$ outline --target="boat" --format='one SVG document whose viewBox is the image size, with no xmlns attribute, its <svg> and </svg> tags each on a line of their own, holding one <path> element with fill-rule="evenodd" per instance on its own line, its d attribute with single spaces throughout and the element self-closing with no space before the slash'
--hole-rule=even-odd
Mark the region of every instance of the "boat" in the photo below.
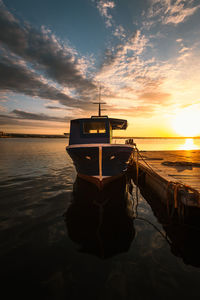
<svg viewBox="0 0 200 300">
<path fill-rule="evenodd" d="M 127 143 L 125 144 L 116 144 L 112 143 L 112 134 L 113 130 L 125 130 L 127 127 L 127 120 L 122 119 L 110 118 L 101 114 L 101 102 L 99 97 L 99 102 L 95 102 L 98 106 L 98 115 L 87 118 L 73 119 L 70 123 L 70 128 L 69 145 L 65 148 L 71 158 L 77 171 L 77 175 L 82 178 L 95 184 L 101 189 L 106 184 L 124 175 L 127 169 L 127 165 L 133 150 L 133 145 Z"/>
</svg>

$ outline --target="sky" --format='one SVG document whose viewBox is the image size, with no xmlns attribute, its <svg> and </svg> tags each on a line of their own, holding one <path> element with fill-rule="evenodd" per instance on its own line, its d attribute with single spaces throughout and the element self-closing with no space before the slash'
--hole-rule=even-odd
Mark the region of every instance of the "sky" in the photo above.
<svg viewBox="0 0 200 300">
<path fill-rule="evenodd" d="M 126 132 L 116 132 L 115 135 L 156 137 L 181 136 L 200 136 L 200 0 L 72 0 L 28 0 L 0 0 L 0 131 L 22 133 L 61 134 L 69 131 L 70 119 L 88 117 L 97 114 L 97 106 L 92 103 L 98 101 L 99 88 L 101 85 L 101 100 L 104 104 L 104 113 L 110 117 L 128 119 L 128 127 Z"/>
</svg>

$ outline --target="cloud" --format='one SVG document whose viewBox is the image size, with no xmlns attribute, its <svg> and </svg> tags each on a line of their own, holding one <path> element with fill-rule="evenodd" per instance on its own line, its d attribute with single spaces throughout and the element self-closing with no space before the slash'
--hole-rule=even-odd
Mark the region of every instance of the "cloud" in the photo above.
<svg viewBox="0 0 200 300">
<path fill-rule="evenodd" d="M 0 114 L 0 125 L 16 125 L 20 124 L 20 123 L 17 119 L 12 116 Z"/>
<path fill-rule="evenodd" d="M 138 56 L 143 52 L 148 41 L 148 39 L 143 35 L 141 33 L 138 29 L 137 31 L 133 33 L 131 37 L 126 41 L 114 48 L 108 49 L 105 53 L 104 57 L 104 61 L 102 65 L 103 71 L 105 71 L 105 68 L 109 67 L 111 65 L 117 65 L 122 68 L 122 62 L 127 63 L 125 64 L 130 64 L 132 60 L 135 60 L 137 56 Z"/>
<path fill-rule="evenodd" d="M 29 24 L 25 22 L 21 22 L 12 15 L 1 2 L 0 5 L 0 41 L 6 51 L 6 49 L 18 56 L 31 65 L 31 67 L 44 73 L 47 77 L 63 86 L 65 86 L 76 89 L 77 93 L 84 93 L 84 91 L 89 91 L 94 90 L 95 86 L 91 80 L 87 78 L 86 74 L 87 70 L 85 65 L 89 66 L 91 63 L 84 58 L 79 58 L 76 51 L 72 48 L 58 40 L 55 35 L 43 27 L 39 30 L 35 29 Z"/>
<path fill-rule="evenodd" d="M 48 109 L 55 110 L 65 110 L 66 108 L 54 106 L 47 105 L 49 106 L 44 106 Z"/>
<path fill-rule="evenodd" d="M 115 115 L 122 116 L 123 119 L 125 115 L 127 119 L 132 118 L 147 118 L 152 117 L 152 113 L 153 113 L 156 107 L 154 104 L 148 103 L 148 105 L 142 105 L 136 104 L 133 106 L 123 107 L 111 106 L 107 105 L 106 107 L 106 111 L 111 111 L 113 116 Z"/>
<path fill-rule="evenodd" d="M 60 117 L 50 116 L 42 113 L 40 114 L 28 112 L 16 109 L 11 112 L 12 113 L 6 114 L 0 114 L 0 125 L 12 125 L 33 126 L 31 125 L 37 126 L 41 126 L 42 122 L 48 122 L 65 123 L 67 124 L 70 119 L 68 116 L 62 117 Z M 41 122 L 35 122 L 33 121 L 41 121 Z"/>
<path fill-rule="evenodd" d="M 150 90 L 139 94 L 139 98 L 142 99 L 149 101 L 152 103 L 162 103 L 162 104 L 167 101 L 171 98 L 171 94 L 170 93 L 166 93 L 159 91 L 155 91 L 157 92 Z"/>
<path fill-rule="evenodd" d="M 12 111 L 13 117 L 14 118 L 29 120 L 49 121 L 60 122 L 65 122 L 69 121 L 69 118 L 67 117 L 60 117 L 50 116 L 42 113 L 40 114 L 32 113 L 16 109 Z"/>
<path fill-rule="evenodd" d="M 96 80 L 106 84 L 109 89 L 115 93 L 121 88 L 134 86 L 137 77 L 143 76 L 145 68 L 145 64 L 149 64 L 149 61 L 144 62 L 141 58 L 143 51 L 147 48 L 148 39 L 139 31 L 135 31 L 131 37 L 113 49 L 108 49 L 104 56 L 104 60 L 100 69 L 96 76 Z"/>
<path fill-rule="evenodd" d="M 4 92 L 11 92 L 21 93 L 26 95 L 35 97 L 39 97 L 43 99 L 58 100 L 62 105 L 78 106 L 81 102 L 63 93 L 58 89 L 44 82 L 39 75 L 35 73 L 27 67 L 23 66 L 15 61 L 15 62 L 8 58 L 3 57 L 3 61 L 0 60 L 0 89 Z"/>
<path fill-rule="evenodd" d="M 1 105 L 0 106 L 0 112 L 7 112 L 7 108 Z"/>
<path fill-rule="evenodd" d="M 109 27 L 113 26 L 112 25 L 112 16 L 109 12 L 109 10 L 113 9 L 115 6 L 115 5 L 114 1 L 106 0 L 97 0 L 96 3 L 98 9 L 101 15 L 102 16 L 104 17 L 106 26 Z"/>
<path fill-rule="evenodd" d="M 181 43 L 181 49 L 177 52 L 180 54 L 177 58 L 178 61 L 182 61 L 183 62 L 189 59 L 192 55 L 194 51 L 195 45 L 194 46 L 189 48 L 190 47 L 185 47 L 183 43 Z"/>
<path fill-rule="evenodd" d="M 1 5 L 0 20 L 0 36 L 2 59 L 0 63 L 0 89 L 5 93 L 10 92 L 24 94 L 33 97 L 38 97 L 48 101 L 44 104 L 49 113 L 39 114 L 32 111 L 22 111 L 17 109 L 6 115 L 2 112 L 0 121 L 9 124 L 31 124 L 46 123 L 49 127 L 54 121 L 57 127 L 60 121 L 63 125 L 68 120 L 69 115 L 78 117 L 84 115 L 89 117 L 92 110 L 96 112 L 96 108 L 90 101 L 96 97 L 96 82 L 100 82 L 102 86 L 102 101 L 108 103 L 105 107 L 108 112 L 114 116 L 146 118 L 151 117 L 172 107 L 172 103 L 185 103 L 196 100 L 199 93 L 198 60 L 193 62 L 194 54 L 189 40 L 183 39 L 181 35 L 173 36 L 175 45 L 176 56 L 172 57 L 170 50 L 171 44 L 164 52 L 160 52 L 163 37 L 160 32 L 156 34 L 152 32 L 147 36 L 142 29 L 134 31 L 132 35 L 128 35 L 123 26 L 115 23 L 112 16 L 115 6 L 115 1 L 95 1 L 97 7 L 107 26 L 110 27 L 109 34 L 113 35 L 110 44 L 115 41 L 115 45 L 109 47 L 102 56 L 102 63 L 96 74 L 91 74 L 91 66 L 94 62 L 92 58 L 81 57 L 75 49 L 59 40 L 50 30 L 42 26 L 40 30 L 34 28 L 29 24 L 18 19 L 6 9 L 0 0 Z M 200 7 L 193 1 L 148 0 L 152 2 L 146 18 L 146 26 L 150 27 L 157 22 L 167 25 L 172 24 L 176 25 L 185 21 Z M 56 113 L 63 117 L 54 117 Z M 193 84 L 195 78 L 197 85 Z M 164 30 L 166 40 L 168 39 Z"/>
<path fill-rule="evenodd" d="M 158 107 L 166 106 L 171 104 L 172 98 L 171 90 L 165 88 L 164 86 L 170 75 L 176 67 L 167 61 L 163 62 L 153 57 L 151 58 L 146 58 L 146 54 L 151 46 L 149 39 L 141 31 L 137 30 L 131 37 L 127 39 L 116 47 L 108 49 L 104 56 L 105 59 L 99 72 L 96 76 L 96 79 L 102 82 L 103 88 L 103 101 L 107 102 L 107 104 L 111 104 L 117 108 L 116 111 L 113 107 L 112 111 L 120 113 L 120 108 L 123 115 L 124 114 L 129 115 L 128 109 L 131 112 L 136 111 L 135 117 L 141 117 L 143 112 L 145 116 L 152 116 L 158 109 Z"/>
<path fill-rule="evenodd" d="M 115 36 L 121 39 L 122 39 L 126 37 L 125 30 L 122 25 L 118 25 L 118 27 L 117 25 L 113 34 Z"/>
<path fill-rule="evenodd" d="M 164 24 L 172 24 L 176 25 L 185 21 L 189 17 L 195 13 L 200 7 L 200 5 L 194 5 L 195 1 L 193 0 L 189 1 L 181 0 L 174 0 L 176 1 L 168 0 L 151 0 L 151 5 L 148 11 L 147 17 L 151 19 L 152 18 L 158 17 L 158 20 Z"/>
</svg>

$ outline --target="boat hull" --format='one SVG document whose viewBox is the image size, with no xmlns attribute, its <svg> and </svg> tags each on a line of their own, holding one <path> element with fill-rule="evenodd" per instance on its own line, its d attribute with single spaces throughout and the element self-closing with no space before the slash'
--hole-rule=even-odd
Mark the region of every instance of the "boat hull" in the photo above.
<svg viewBox="0 0 200 300">
<path fill-rule="evenodd" d="M 100 188 L 111 181 L 116 179 L 123 175 L 127 169 L 127 163 L 132 153 L 133 149 L 132 145 L 127 145 L 119 144 L 121 145 L 112 144 L 94 144 L 84 145 L 71 145 L 65 148 L 72 159 L 76 169 L 78 176 L 97 185 Z"/>
</svg>

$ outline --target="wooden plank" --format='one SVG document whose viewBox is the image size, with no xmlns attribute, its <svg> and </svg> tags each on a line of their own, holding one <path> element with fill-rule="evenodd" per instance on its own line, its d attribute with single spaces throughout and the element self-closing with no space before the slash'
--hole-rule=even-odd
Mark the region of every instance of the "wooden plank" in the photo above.
<svg viewBox="0 0 200 300">
<path fill-rule="evenodd" d="M 168 181 L 180 182 L 185 185 L 189 185 L 190 187 L 196 189 L 200 194 L 200 150 L 195 150 L 191 151 L 185 150 L 179 151 L 151 151 L 139 152 L 143 159 L 139 158 L 139 163 L 145 166 L 149 165 L 155 172 Z M 166 162 L 171 162 L 175 165 L 165 165 Z M 197 168 L 195 164 L 199 165 Z"/>
</svg>

